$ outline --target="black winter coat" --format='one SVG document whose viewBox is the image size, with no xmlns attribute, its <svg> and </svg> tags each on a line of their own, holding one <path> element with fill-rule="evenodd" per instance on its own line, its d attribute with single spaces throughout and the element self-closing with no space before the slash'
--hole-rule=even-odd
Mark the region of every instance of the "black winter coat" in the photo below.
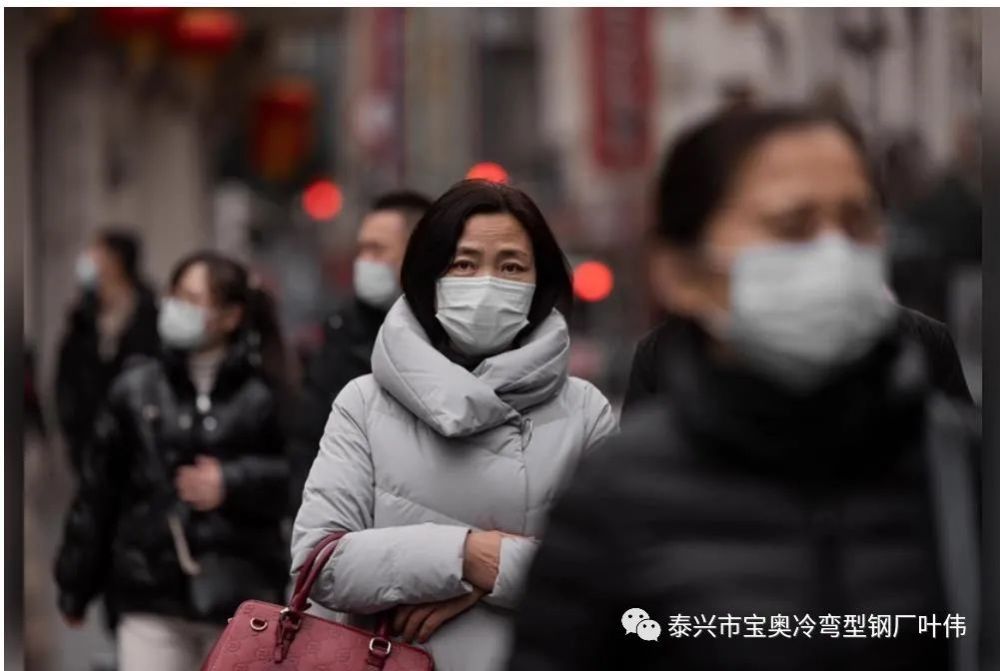
<svg viewBox="0 0 1000 671">
<path fill-rule="evenodd" d="M 334 400 L 343 388 L 353 379 L 371 373 L 371 357 L 376 337 L 387 312 L 355 300 L 329 316 L 324 326 L 324 341 L 320 350 L 307 365 L 293 426 L 292 461 L 292 510 L 298 510 L 306 478 L 318 451 L 319 443 Z"/>
<path fill-rule="evenodd" d="M 915 310 L 903 307 L 900 311 L 900 323 L 903 333 L 920 342 L 924 349 L 931 385 L 948 396 L 972 404 L 972 398 L 965 379 L 957 351 L 946 325 Z M 659 394 L 669 394 L 666 375 L 663 366 L 675 334 L 682 327 L 683 321 L 669 316 L 666 321 L 643 338 L 636 347 L 623 406 L 623 414 L 627 414 L 644 400 Z"/>
<path fill-rule="evenodd" d="M 114 357 L 106 361 L 99 356 L 99 339 L 97 327 L 98 299 L 94 293 L 88 291 L 70 313 L 66 332 L 60 347 L 57 366 L 56 395 L 58 418 L 69 447 L 71 461 L 75 469 L 79 471 L 80 453 L 92 434 L 96 417 L 111 384 L 129 358 L 139 355 L 154 356 L 159 350 L 159 339 L 157 329 L 157 310 L 155 296 L 147 287 L 139 287 L 135 311 L 130 321 L 123 331 Z"/>
<path fill-rule="evenodd" d="M 189 549 L 196 560 L 207 555 L 249 558 L 259 579 L 252 585 L 241 585 L 247 598 L 278 598 L 287 581 L 289 557 L 280 522 L 287 512 L 288 468 L 274 394 L 248 356 L 242 344 L 234 345 L 221 365 L 207 403 L 198 401 L 182 354 L 169 352 L 128 367 L 114 383 L 92 439 L 83 454 L 80 485 L 66 520 L 63 542 L 56 563 L 60 610 L 68 616 L 80 617 L 91 600 L 103 593 L 123 612 L 141 612 L 196 619 L 188 593 L 189 579 L 182 571 L 166 517 L 173 511 L 181 517 Z M 216 457 L 222 464 L 225 499 L 220 509 L 200 513 L 179 502 L 173 484 L 176 468 L 194 462 L 197 455 Z"/>
<path fill-rule="evenodd" d="M 893 337 L 823 390 L 808 399 L 795 399 L 763 379 L 714 363 L 706 354 L 706 336 L 691 324 L 682 324 L 669 361 L 670 403 L 658 401 L 636 411 L 621 433 L 585 462 L 562 500 L 554 507 L 520 603 L 512 671 L 605 671 L 610 669 L 700 671 L 947 671 L 950 640 L 917 634 L 918 620 L 902 619 L 898 639 L 845 638 L 846 618 L 840 622 L 840 639 L 821 634 L 820 617 L 828 615 L 935 615 L 941 623 L 958 602 L 946 598 L 938 555 L 937 509 L 922 441 L 949 426 L 942 448 L 968 449 L 956 405 L 946 404 L 954 423 L 929 414 L 917 345 Z M 722 635 L 723 616 L 763 617 L 765 637 L 774 633 L 772 616 L 787 616 L 791 638 L 745 639 L 746 625 L 732 638 Z M 624 633 L 620 619 L 631 608 L 643 608 L 663 629 L 658 643 Z M 967 538 L 974 537 L 972 476 L 961 493 L 968 495 Z M 809 639 L 794 626 L 816 623 Z"/>
</svg>

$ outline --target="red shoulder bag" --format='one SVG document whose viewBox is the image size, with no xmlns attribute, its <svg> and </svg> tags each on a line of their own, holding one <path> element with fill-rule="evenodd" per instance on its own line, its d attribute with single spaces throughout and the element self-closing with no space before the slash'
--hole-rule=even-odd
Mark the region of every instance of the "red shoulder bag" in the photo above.
<svg viewBox="0 0 1000 671">
<path fill-rule="evenodd" d="M 416 647 L 389 639 L 387 615 L 379 615 L 374 633 L 307 614 L 308 597 L 322 570 L 344 532 L 338 532 L 325 537 L 312 551 L 298 574 L 291 602 L 286 606 L 251 600 L 242 603 L 201 667 L 205 671 L 433 671 L 433 661 L 428 653 Z"/>
</svg>

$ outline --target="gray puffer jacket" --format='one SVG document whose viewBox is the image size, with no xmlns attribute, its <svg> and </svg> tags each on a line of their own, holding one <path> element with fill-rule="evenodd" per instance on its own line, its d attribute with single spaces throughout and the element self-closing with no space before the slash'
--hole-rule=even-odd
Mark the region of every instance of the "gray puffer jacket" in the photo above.
<svg viewBox="0 0 1000 671">
<path fill-rule="evenodd" d="M 389 313 L 377 339 L 372 359 L 373 374 L 354 379 L 336 398 L 305 488 L 292 536 L 293 572 L 297 571 L 314 545 L 332 531 L 347 530 L 311 595 L 318 603 L 337 611 L 368 615 L 399 605 L 441 601 L 472 591 L 462 577 L 464 540 L 469 530 L 499 530 L 528 537 L 503 539 L 495 591 L 440 628 L 425 646 L 434 658 L 437 671 L 493 671 L 504 667 L 511 635 L 511 619 L 549 509 L 580 457 L 618 428 L 610 404 L 591 383 L 568 376 L 569 336 L 565 319 L 555 310 L 520 347 L 488 358 L 471 372 L 451 362 L 431 345 L 404 298 L 399 300 Z"/>
</svg>

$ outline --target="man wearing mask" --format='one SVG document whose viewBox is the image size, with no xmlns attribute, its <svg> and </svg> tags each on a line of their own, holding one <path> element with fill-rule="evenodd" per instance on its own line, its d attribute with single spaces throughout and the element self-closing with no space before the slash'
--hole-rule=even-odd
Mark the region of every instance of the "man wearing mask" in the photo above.
<svg viewBox="0 0 1000 671">
<path fill-rule="evenodd" d="M 67 329 L 60 348 L 57 368 L 56 391 L 59 422 L 69 448 L 74 471 L 78 473 L 80 453 L 90 436 L 94 421 L 110 384 L 130 357 L 138 354 L 153 355 L 159 348 L 157 329 L 157 309 L 154 295 L 141 279 L 140 269 L 141 245 L 131 233 L 108 229 L 98 233 L 91 244 L 77 258 L 75 273 L 82 293 L 69 315 Z"/>
<path fill-rule="evenodd" d="M 371 356 L 376 336 L 388 310 L 401 294 L 399 273 L 411 231 L 430 205 L 430 200 L 421 194 L 411 191 L 394 191 L 382 195 L 375 199 L 368 213 L 362 220 L 357 237 L 357 253 L 353 270 L 354 296 L 348 303 L 328 317 L 324 326 L 324 344 L 307 366 L 294 430 L 292 476 L 292 510 L 297 509 L 305 479 L 312 464 L 333 401 L 346 384 L 355 378 L 371 372 Z"/>
</svg>

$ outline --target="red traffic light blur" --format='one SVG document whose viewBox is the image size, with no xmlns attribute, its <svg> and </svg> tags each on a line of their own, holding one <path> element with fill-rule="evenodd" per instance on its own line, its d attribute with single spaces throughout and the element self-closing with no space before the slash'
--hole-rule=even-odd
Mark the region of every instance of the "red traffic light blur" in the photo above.
<svg viewBox="0 0 1000 671">
<path fill-rule="evenodd" d="M 480 179 L 496 183 L 507 184 L 509 180 L 509 176 L 506 170 L 499 164 L 492 162 L 483 162 L 473 165 L 466 174 L 466 179 Z"/>
<path fill-rule="evenodd" d="M 314 220 L 321 221 L 333 219 L 341 211 L 343 200 L 342 193 L 337 185 L 330 180 L 322 179 L 314 182 L 305 189 L 302 198 L 302 205 L 305 212 Z"/>
<path fill-rule="evenodd" d="M 573 272 L 573 289 L 577 297 L 586 302 L 599 302 L 605 300 L 612 292 L 614 285 L 614 275 L 611 269 L 604 263 L 597 261 L 587 261 L 577 266 Z"/>
</svg>

